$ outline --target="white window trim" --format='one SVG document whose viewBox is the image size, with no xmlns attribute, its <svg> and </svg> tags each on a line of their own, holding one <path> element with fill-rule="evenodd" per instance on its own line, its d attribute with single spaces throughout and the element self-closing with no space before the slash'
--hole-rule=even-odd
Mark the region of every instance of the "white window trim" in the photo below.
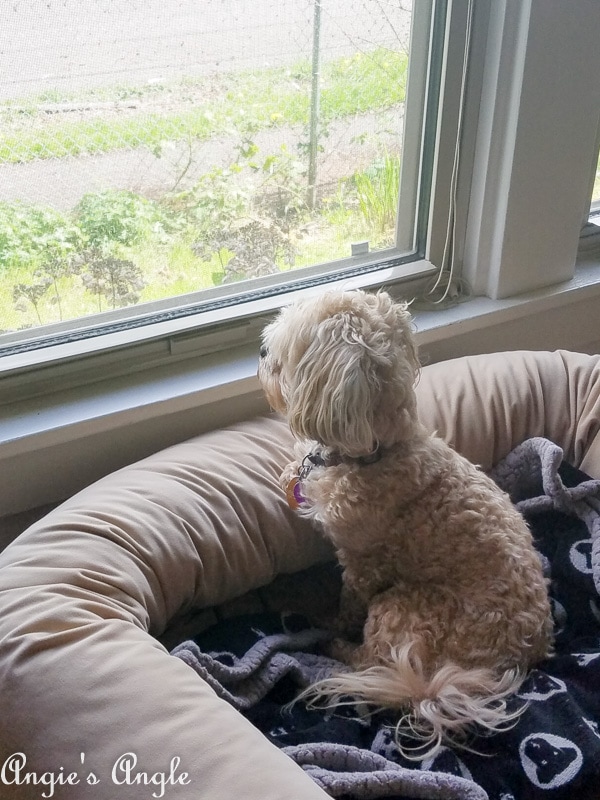
<svg viewBox="0 0 600 800">
<path fill-rule="evenodd" d="M 595 0 L 475 0 L 474 37 L 457 198 L 454 253 L 476 293 L 486 295 L 448 310 L 416 314 L 418 337 L 426 362 L 473 352 L 509 349 L 595 349 L 600 344 L 596 321 L 600 304 L 600 262 L 592 250 L 585 253 L 586 263 L 575 269 L 577 246 L 589 182 L 587 154 L 597 141 L 598 119 L 589 109 L 600 109 L 600 88 L 585 78 L 599 74 L 600 4 Z M 193 336 L 165 331 L 143 347 L 156 348 L 143 363 L 129 363 L 126 372 L 99 381 L 106 362 L 96 361 L 86 382 L 71 386 L 59 360 L 27 400 L 15 390 L 0 412 L 0 505 L 5 515 L 58 500 L 110 470 L 175 441 L 266 410 L 255 376 L 257 336 L 264 314 L 272 313 L 274 307 L 261 307 L 236 330 L 229 329 L 228 349 L 208 354 Z M 451 22 L 446 57 L 450 67 L 443 89 L 440 131 L 445 131 L 438 151 L 432 211 L 432 233 L 422 265 L 426 272 L 439 263 L 446 226 L 442 224 L 450 202 L 447 181 L 456 116 L 452 100 L 459 88 L 460 45 L 456 47 L 468 8 L 468 0 L 449 0 Z M 548 48 L 555 48 L 560 24 L 581 38 L 569 51 L 573 68 L 556 83 L 543 79 L 548 65 Z M 550 114 L 569 112 L 568 130 L 548 130 Z M 395 289 L 397 274 L 368 275 L 366 284 L 380 282 Z M 548 169 L 557 150 L 565 161 L 556 169 Z M 364 285 L 364 275 L 343 284 Z M 27 376 L 26 363 L 15 370 Z"/>
<path fill-rule="evenodd" d="M 562 0 L 494 0 L 489 6 L 488 42 L 483 65 L 483 83 L 472 179 L 467 181 L 469 202 L 464 251 L 464 273 L 476 293 L 500 298 L 570 279 L 574 274 L 578 241 L 589 204 L 590 167 L 596 154 L 600 104 L 600 46 L 600 4 L 595 0 L 578 0 L 566 3 Z M 559 60 L 559 53 L 565 53 L 563 64 Z"/>
</svg>

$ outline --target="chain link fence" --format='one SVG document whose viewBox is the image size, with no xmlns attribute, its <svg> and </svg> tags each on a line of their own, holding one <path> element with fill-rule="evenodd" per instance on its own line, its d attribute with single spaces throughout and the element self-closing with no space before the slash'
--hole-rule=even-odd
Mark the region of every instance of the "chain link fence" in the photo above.
<svg viewBox="0 0 600 800">
<path fill-rule="evenodd" d="M 349 256 L 352 241 L 369 240 L 371 248 L 387 247 L 393 242 L 410 35 L 411 3 L 406 0 L 178 0 L 66 0 L 13 0 L 0 10 L 0 316 L 0 330 L 9 331 L 180 294 L 236 280 Z"/>
</svg>

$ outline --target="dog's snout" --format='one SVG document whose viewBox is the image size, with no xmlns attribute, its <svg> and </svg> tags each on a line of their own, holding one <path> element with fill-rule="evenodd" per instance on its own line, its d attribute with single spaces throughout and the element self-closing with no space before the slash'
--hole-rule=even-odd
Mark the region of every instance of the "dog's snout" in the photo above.
<svg viewBox="0 0 600 800">
<path fill-rule="evenodd" d="M 259 354 L 260 358 L 263 359 L 267 357 L 268 351 L 267 347 L 263 345 L 263 346 L 260 347 Z"/>
</svg>

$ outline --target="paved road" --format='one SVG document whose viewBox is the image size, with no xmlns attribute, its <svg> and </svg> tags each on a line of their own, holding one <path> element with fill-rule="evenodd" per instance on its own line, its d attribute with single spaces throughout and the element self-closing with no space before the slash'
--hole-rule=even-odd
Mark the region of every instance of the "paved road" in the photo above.
<svg viewBox="0 0 600 800">
<path fill-rule="evenodd" d="M 20 98 L 54 89 L 66 90 L 106 85 L 141 83 L 164 80 L 180 75 L 193 75 L 214 71 L 290 63 L 310 55 L 314 0 L 0 0 L 0 100 Z M 410 0 L 322 0 L 322 43 L 325 56 L 334 57 L 376 44 L 398 47 L 398 40 L 407 44 L 410 21 Z"/>
</svg>

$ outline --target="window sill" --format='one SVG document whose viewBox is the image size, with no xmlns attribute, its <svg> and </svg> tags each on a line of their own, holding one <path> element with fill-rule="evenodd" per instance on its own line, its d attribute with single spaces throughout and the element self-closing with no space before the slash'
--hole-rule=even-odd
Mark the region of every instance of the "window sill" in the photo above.
<svg viewBox="0 0 600 800">
<path fill-rule="evenodd" d="M 268 410 L 256 379 L 256 342 L 249 342 L 224 351 L 186 358 L 110 379 L 3 405 L 0 417 L 0 462 L 4 479 L 0 490 L 0 504 L 5 514 L 16 513 L 41 504 L 58 501 L 108 472 L 170 444 Z M 569 349 L 592 353 L 599 346 L 600 263 L 580 263 L 575 278 L 567 283 L 501 301 L 478 297 L 445 311 L 429 311 L 416 314 L 417 335 L 423 364 L 463 355 L 513 349 Z"/>
</svg>

